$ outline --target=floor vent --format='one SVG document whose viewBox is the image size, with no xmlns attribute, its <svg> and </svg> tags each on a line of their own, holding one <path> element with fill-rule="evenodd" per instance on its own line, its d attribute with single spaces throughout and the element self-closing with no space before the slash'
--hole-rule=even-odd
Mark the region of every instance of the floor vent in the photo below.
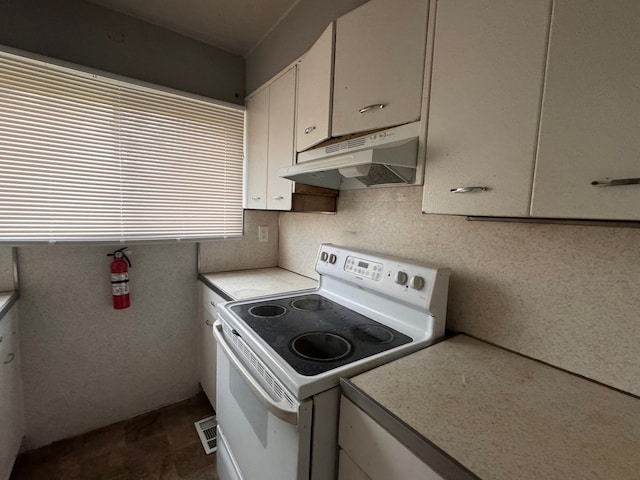
<svg viewBox="0 0 640 480">
<path fill-rule="evenodd" d="M 196 422 L 194 424 L 206 454 L 209 454 L 215 452 L 217 448 L 216 426 L 217 424 L 215 415 Z"/>
</svg>

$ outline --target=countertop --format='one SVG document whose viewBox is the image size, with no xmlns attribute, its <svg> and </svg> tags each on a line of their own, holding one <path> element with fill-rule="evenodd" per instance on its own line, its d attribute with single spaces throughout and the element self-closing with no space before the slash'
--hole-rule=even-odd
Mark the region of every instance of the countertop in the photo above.
<svg viewBox="0 0 640 480">
<path fill-rule="evenodd" d="M 433 459 L 437 470 L 446 478 L 479 478 L 483 480 L 615 480 L 640 480 L 640 399 L 564 371 L 464 335 L 458 335 L 427 348 L 342 382 L 346 395 L 371 415 L 423 460 Z"/>
<path fill-rule="evenodd" d="M 229 300 L 234 299 L 241 299 L 316 288 L 319 283 L 315 280 L 278 267 L 203 274 L 199 275 L 200 280 Z"/>
</svg>

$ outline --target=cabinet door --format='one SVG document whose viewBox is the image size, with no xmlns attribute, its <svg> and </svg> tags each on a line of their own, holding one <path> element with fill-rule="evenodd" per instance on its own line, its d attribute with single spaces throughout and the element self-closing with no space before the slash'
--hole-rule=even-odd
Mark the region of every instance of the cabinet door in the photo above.
<svg viewBox="0 0 640 480">
<path fill-rule="evenodd" d="M 624 185 L 629 179 L 640 179 L 640 3 L 636 0 L 617 0 L 613 1 L 555 0 L 550 38 L 548 67 L 544 95 L 531 215 L 541 217 L 640 220 L 640 184 Z M 601 183 L 612 181 L 617 186 L 595 186 L 592 182 Z"/>
<path fill-rule="evenodd" d="M 246 105 L 246 151 L 245 174 L 245 198 L 244 207 L 251 209 L 265 209 L 267 205 L 267 167 L 269 124 L 269 88 L 267 87 L 248 99 Z"/>
<path fill-rule="evenodd" d="M 332 124 L 332 135 L 336 136 L 411 122 L 420 118 L 428 10 L 428 0 L 372 0 L 338 19 L 336 27 L 335 67 Z M 376 108 L 381 104 L 385 108 Z"/>
<path fill-rule="evenodd" d="M 330 121 L 333 68 L 333 50 L 334 28 L 332 23 L 323 33 L 312 47 L 303 57 L 298 66 L 298 77 L 296 115 L 296 150 L 300 152 L 330 137 Z"/>
<path fill-rule="evenodd" d="M 269 116 L 267 188 L 267 210 L 290 210 L 291 206 L 293 187 L 293 182 L 279 177 L 278 172 L 281 167 L 291 166 L 294 162 L 295 95 L 296 77 L 296 71 L 295 66 L 270 85 Z"/>
<path fill-rule="evenodd" d="M 15 305 L 0 321 L 0 478 L 9 478 L 12 467 L 20 446 L 24 432 L 24 424 L 22 383 L 20 367 L 18 332 L 18 319 Z"/>
<path fill-rule="evenodd" d="M 346 460 L 347 464 L 341 467 L 343 474 L 345 471 L 352 472 L 354 479 L 360 478 L 374 480 L 403 479 L 443 480 L 441 476 L 432 469 L 401 443 L 379 424 L 346 398 L 342 396 L 340 407 L 339 434 L 339 443 L 341 450 L 340 461 Z"/>
<path fill-rule="evenodd" d="M 338 480 L 371 480 L 358 466 L 344 451 L 345 450 L 339 449 L 339 461 Z"/>
<path fill-rule="evenodd" d="M 490 216 L 528 216 L 537 139 L 548 31 L 551 12 L 551 0 L 439 0 L 437 5 L 428 129 L 423 210 L 428 213 L 437 213 Z"/>
<path fill-rule="evenodd" d="M 200 283 L 200 294 L 201 300 L 199 308 L 199 361 L 200 383 L 202 388 L 210 402 L 215 408 L 216 400 L 216 365 L 217 345 L 213 333 L 213 324 L 217 317 L 217 304 L 223 301 L 223 299 L 206 286 Z"/>
</svg>

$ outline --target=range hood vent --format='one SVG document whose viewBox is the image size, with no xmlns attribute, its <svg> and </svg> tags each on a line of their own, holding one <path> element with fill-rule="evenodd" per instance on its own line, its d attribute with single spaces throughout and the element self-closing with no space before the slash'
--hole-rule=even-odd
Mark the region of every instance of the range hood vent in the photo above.
<svg viewBox="0 0 640 480">
<path fill-rule="evenodd" d="M 303 184 L 340 190 L 365 188 L 375 186 L 410 185 L 415 183 L 420 121 L 409 124 L 328 145 L 298 154 L 297 165 L 280 169 L 279 176 Z"/>
</svg>

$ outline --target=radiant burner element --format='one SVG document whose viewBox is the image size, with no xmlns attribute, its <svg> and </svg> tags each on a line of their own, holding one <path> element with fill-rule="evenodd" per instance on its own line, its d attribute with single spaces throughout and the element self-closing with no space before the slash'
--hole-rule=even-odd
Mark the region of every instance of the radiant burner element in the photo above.
<svg viewBox="0 0 640 480">
<path fill-rule="evenodd" d="M 279 305 L 265 304 L 267 305 L 261 305 L 255 306 L 249 309 L 249 312 L 252 316 L 260 318 L 270 318 L 279 317 L 285 314 L 288 310 L 284 307 Z"/>
<path fill-rule="evenodd" d="M 331 307 L 331 302 L 325 300 L 321 297 L 317 296 L 311 297 L 306 297 L 295 300 L 290 303 L 292 307 L 297 310 L 309 312 L 314 311 L 323 310 Z"/>
<path fill-rule="evenodd" d="M 291 343 L 291 347 L 296 354 L 306 359 L 317 361 L 333 361 L 338 360 L 346 356 L 350 353 L 352 348 L 350 343 L 342 337 L 331 333 L 323 332 L 314 332 L 301 335 L 295 338 Z"/>
<path fill-rule="evenodd" d="M 352 328 L 351 332 L 355 338 L 365 342 L 384 344 L 393 341 L 395 337 L 391 330 L 381 325 L 358 325 Z"/>
</svg>

